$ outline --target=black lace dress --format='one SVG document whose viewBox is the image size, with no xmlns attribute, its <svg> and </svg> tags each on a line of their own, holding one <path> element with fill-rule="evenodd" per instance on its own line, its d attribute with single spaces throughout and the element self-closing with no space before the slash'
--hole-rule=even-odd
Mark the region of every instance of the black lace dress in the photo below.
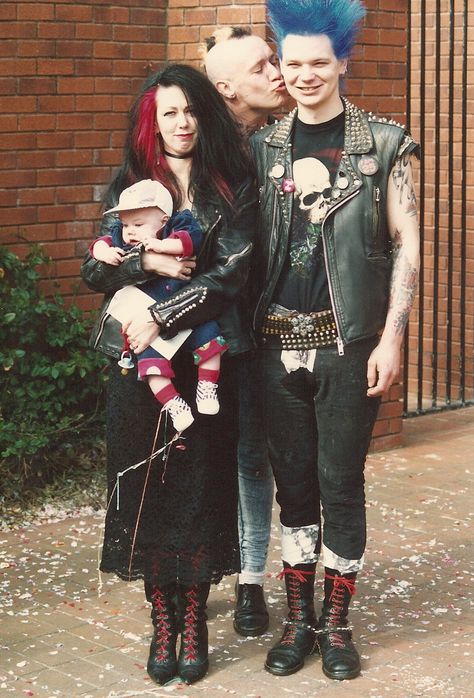
<svg viewBox="0 0 474 698">
<path fill-rule="evenodd" d="M 224 354 L 219 385 L 220 412 L 213 416 L 200 415 L 195 408 L 197 372 L 189 352 L 179 352 L 173 361 L 176 374 L 175 385 L 193 409 L 195 421 L 171 447 L 149 462 L 161 408 L 146 383 L 138 381 L 135 369 L 123 376 L 115 360 L 111 361 L 107 394 L 108 502 L 101 566 L 101 571 L 115 573 L 124 580 L 144 579 L 146 585 L 164 585 L 176 581 L 184 586 L 204 582 L 217 583 L 225 576 L 240 570 L 237 522 L 237 396 L 233 358 Z M 163 413 L 154 451 L 161 449 L 176 434 Z M 117 477 L 121 473 L 144 459 L 145 463 Z"/>
</svg>

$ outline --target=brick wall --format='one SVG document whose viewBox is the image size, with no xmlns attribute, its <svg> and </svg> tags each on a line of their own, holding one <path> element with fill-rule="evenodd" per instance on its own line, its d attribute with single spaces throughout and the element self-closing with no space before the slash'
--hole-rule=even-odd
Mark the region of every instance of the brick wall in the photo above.
<svg viewBox="0 0 474 698">
<path fill-rule="evenodd" d="M 120 162 L 125 119 L 130 103 L 130 96 L 135 94 L 147 73 L 156 69 L 166 57 L 166 0 L 114 0 L 113 5 L 98 0 L 43 2 L 2 1 L 0 5 L 0 87 L 1 103 L 0 126 L 2 157 L 0 176 L 0 205 L 3 243 L 21 255 L 27 246 L 21 240 L 41 242 L 54 261 L 52 272 L 61 294 L 77 294 L 77 303 L 85 309 L 96 305 L 97 299 L 78 282 L 79 265 L 85 249 L 94 235 L 102 186 L 110 179 L 111 169 Z"/>
<path fill-rule="evenodd" d="M 169 34 L 168 53 L 168 60 L 184 61 L 198 67 L 200 63 L 198 53 L 199 44 L 212 34 L 217 25 L 235 25 L 252 26 L 253 32 L 265 38 L 265 6 L 263 0 L 250 0 L 246 2 L 224 2 L 217 0 L 168 0 L 168 13 L 167 18 Z"/>
<path fill-rule="evenodd" d="M 53 274 L 62 293 L 75 295 L 76 302 L 83 308 L 96 307 L 98 299 L 78 279 L 78 269 L 85 249 L 96 231 L 101 191 L 115 166 L 120 162 L 126 111 L 145 76 L 158 68 L 163 60 L 176 60 L 198 65 L 197 45 L 220 24 L 252 25 L 255 32 L 265 37 L 265 13 L 263 1 L 171 0 L 115 0 L 112 6 L 98 0 L 43 2 L 3 1 L 0 5 L 1 63 L 0 88 L 2 107 L 0 118 L 2 161 L 0 176 L 0 208 L 2 220 L 2 241 L 21 254 L 25 249 L 24 239 L 42 242 L 54 260 Z M 346 84 L 347 94 L 366 109 L 403 119 L 405 109 L 406 35 L 406 1 L 367 0 L 369 11 L 360 43 L 355 52 Z M 401 438 L 401 386 L 394 385 L 384 403 L 374 432 L 373 449 L 398 446 Z"/>
</svg>

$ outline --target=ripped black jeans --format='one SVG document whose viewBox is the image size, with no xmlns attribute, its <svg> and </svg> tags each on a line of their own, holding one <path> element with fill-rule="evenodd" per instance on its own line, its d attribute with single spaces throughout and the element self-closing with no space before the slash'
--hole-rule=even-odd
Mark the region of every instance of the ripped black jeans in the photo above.
<svg viewBox="0 0 474 698">
<path fill-rule="evenodd" d="M 366 542 L 366 525 L 364 479 L 364 466 L 380 399 L 367 397 L 367 361 L 378 340 L 374 338 L 345 347 L 345 355 L 339 356 L 335 346 L 304 352 L 261 349 L 260 356 L 263 384 L 266 429 L 271 463 L 277 487 L 277 500 L 281 508 L 280 521 L 286 527 L 297 528 L 317 524 L 320 532 L 316 550 L 318 554 L 322 544 L 335 556 L 347 560 L 362 560 Z M 321 542 L 321 512 L 325 523 Z"/>
</svg>

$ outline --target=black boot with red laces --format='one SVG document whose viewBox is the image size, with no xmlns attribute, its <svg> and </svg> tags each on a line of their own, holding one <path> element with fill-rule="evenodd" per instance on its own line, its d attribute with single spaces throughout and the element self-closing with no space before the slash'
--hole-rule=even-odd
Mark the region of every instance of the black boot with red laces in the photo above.
<svg viewBox="0 0 474 698">
<path fill-rule="evenodd" d="M 361 668 L 359 655 L 352 641 L 352 633 L 347 620 L 349 606 L 351 598 L 355 593 L 355 585 L 356 573 L 342 575 L 335 570 L 326 568 L 324 584 L 325 597 L 322 610 L 318 625 L 318 640 L 319 650 L 322 658 L 324 675 L 336 680 L 353 679 L 360 674 Z"/>
<path fill-rule="evenodd" d="M 204 677 L 208 670 L 208 636 L 206 607 L 210 586 L 209 584 L 201 584 L 188 587 L 178 586 L 182 615 L 181 644 L 178 659 L 178 674 L 181 680 L 188 684 L 194 683 Z"/>
<path fill-rule="evenodd" d="M 157 683 L 163 685 L 176 676 L 177 671 L 176 644 L 178 631 L 177 626 L 176 609 L 173 599 L 176 589 L 175 584 L 162 587 L 156 586 L 152 588 L 151 595 L 152 610 L 151 615 L 154 631 L 147 666 L 148 675 Z"/>
<path fill-rule="evenodd" d="M 265 669 L 273 674 L 281 676 L 293 674 L 303 667 L 305 658 L 316 649 L 316 619 L 314 605 L 314 593 L 315 563 L 299 564 L 293 567 L 283 562 L 284 569 L 280 576 L 284 576 L 287 594 L 289 612 L 285 624 L 285 629 L 280 640 L 269 652 L 265 663 Z"/>
</svg>

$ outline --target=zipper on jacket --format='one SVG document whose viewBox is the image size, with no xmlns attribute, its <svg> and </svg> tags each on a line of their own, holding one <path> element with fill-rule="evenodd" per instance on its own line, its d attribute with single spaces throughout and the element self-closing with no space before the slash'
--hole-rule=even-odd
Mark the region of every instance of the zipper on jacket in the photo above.
<svg viewBox="0 0 474 698">
<path fill-rule="evenodd" d="M 337 335 L 336 343 L 339 357 L 344 355 L 344 345 L 342 340 L 339 322 L 336 310 L 335 296 L 331 281 L 328 260 L 327 246 L 324 233 L 324 224 L 327 219 L 326 217 L 321 224 L 321 236 L 323 244 L 323 251 L 325 262 L 329 293 L 338 337 Z M 359 188 L 357 191 L 337 203 L 330 211 L 331 214 L 340 207 L 356 196 L 360 190 Z"/>
<path fill-rule="evenodd" d="M 379 227 L 379 213 L 380 193 L 380 189 L 377 185 L 373 191 L 373 237 L 375 241 L 378 237 Z"/>
<path fill-rule="evenodd" d="M 276 212 L 277 210 L 277 199 L 278 199 L 275 189 L 273 195 L 273 200 L 272 223 L 272 227 L 269 246 L 269 253 L 268 258 L 269 256 L 267 267 L 267 276 L 269 275 L 271 264 L 273 260 L 271 252 L 273 248 L 272 244 L 275 237 Z"/>
</svg>

